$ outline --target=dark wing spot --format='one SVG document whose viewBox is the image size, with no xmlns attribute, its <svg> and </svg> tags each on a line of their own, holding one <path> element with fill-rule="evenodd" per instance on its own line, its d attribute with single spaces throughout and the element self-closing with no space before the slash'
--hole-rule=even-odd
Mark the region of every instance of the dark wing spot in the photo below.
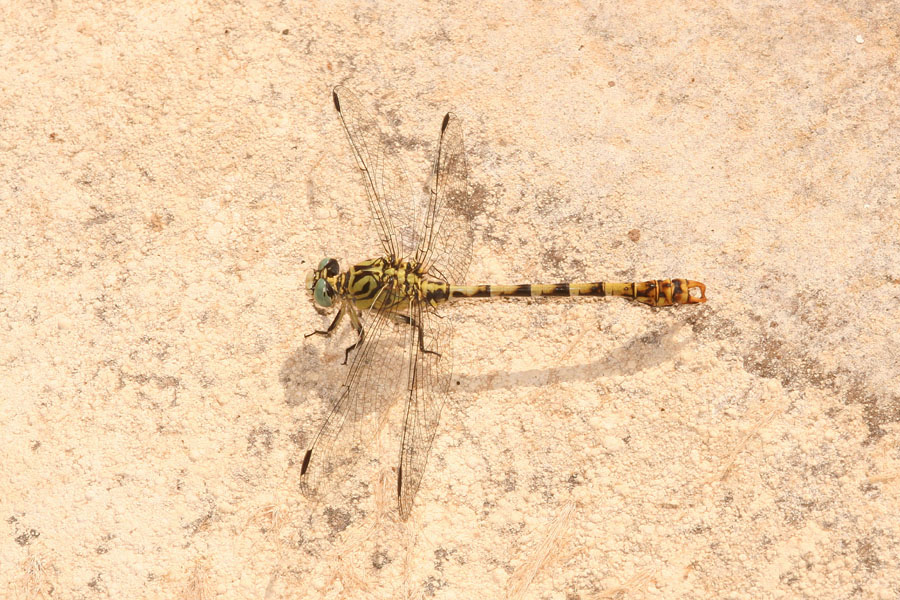
<svg viewBox="0 0 900 600">
<path fill-rule="evenodd" d="M 311 457 L 312 449 L 309 449 L 305 454 L 302 465 L 301 470 L 301 476 L 303 476 L 307 471 L 309 463 Z"/>
</svg>

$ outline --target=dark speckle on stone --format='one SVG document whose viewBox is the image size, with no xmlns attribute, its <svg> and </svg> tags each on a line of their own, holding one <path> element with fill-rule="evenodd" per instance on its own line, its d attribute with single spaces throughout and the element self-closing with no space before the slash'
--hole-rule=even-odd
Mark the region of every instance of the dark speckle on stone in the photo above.
<svg viewBox="0 0 900 600">
<path fill-rule="evenodd" d="M 16 537 L 15 540 L 20 546 L 25 546 L 31 543 L 35 539 L 40 536 L 40 532 L 33 529 L 30 529 Z"/>
<path fill-rule="evenodd" d="M 336 533 L 345 530 L 349 524 L 351 516 L 349 512 L 341 509 L 331 508 L 326 508 L 325 512 L 325 516 L 331 529 Z"/>
<path fill-rule="evenodd" d="M 389 555 L 386 550 L 382 549 L 378 549 L 373 553 L 372 558 L 372 564 L 376 569 L 380 569 L 392 562 L 392 558 Z"/>
</svg>

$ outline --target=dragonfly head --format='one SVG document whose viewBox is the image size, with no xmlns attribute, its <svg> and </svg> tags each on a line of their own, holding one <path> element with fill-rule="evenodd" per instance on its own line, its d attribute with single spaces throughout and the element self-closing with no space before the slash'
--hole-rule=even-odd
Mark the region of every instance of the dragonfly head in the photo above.
<svg viewBox="0 0 900 600">
<path fill-rule="evenodd" d="M 306 277 L 306 287 L 312 294 L 317 305 L 327 308 L 332 306 L 336 294 L 335 285 L 335 279 L 340 270 L 338 263 L 335 259 L 329 258 L 323 258 L 316 269 L 309 272 Z"/>
</svg>

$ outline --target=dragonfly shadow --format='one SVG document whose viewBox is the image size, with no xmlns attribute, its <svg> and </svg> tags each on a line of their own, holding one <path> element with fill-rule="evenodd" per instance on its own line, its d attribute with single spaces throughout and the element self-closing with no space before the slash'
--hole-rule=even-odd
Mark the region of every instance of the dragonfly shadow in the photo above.
<svg viewBox="0 0 900 600">
<path fill-rule="evenodd" d="M 592 346 L 596 348 L 594 360 L 580 363 L 511 371 L 507 370 L 481 371 L 477 374 L 457 373 L 453 379 L 459 389 L 474 391 L 497 388 L 535 387 L 558 383 L 591 381 L 603 377 L 628 376 L 660 365 L 668 361 L 677 360 L 679 356 L 686 351 L 687 341 L 678 341 L 677 336 L 683 325 L 675 323 L 668 327 L 655 330 L 611 349 L 599 336 L 586 336 L 578 343 L 582 346 Z"/>
<path fill-rule="evenodd" d="M 287 406 L 296 408 L 296 433 L 291 437 L 298 447 L 305 449 L 332 410 L 338 410 L 347 444 L 353 445 L 365 442 L 383 427 L 389 411 L 401 397 L 400 392 L 407 375 L 401 367 L 406 363 L 404 352 L 405 330 L 400 327 L 389 327 L 381 332 L 377 355 L 372 358 L 374 372 L 389 370 L 393 376 L 388 378 L 364 376 L 363 383 L 356 388 L 356 393 L 344 396 L 346 380 L 355 356 L 351 352 L 349 364 L 344 364 L 345 349 L 356 341 L 356 334 L 349 326 L 329 338 L 313 337 L 294 350 L 281 366 L 279 377 Z"/>
</svg>

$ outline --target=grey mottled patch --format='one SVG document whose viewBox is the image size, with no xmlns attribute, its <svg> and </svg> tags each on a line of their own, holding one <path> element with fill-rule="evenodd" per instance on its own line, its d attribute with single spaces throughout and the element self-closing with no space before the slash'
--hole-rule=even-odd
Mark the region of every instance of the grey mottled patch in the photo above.
<svg viewBox="0 0 900 600">
<path fill-rule="evenodd" d="M 339 508 L 329 507 L 325 509 L 325 516 L 329 526 L 333 532 L 337 533 L 346 529 L 349 525 L 351 520 L 351 516 L 349 512 Z"/>
</svg>

